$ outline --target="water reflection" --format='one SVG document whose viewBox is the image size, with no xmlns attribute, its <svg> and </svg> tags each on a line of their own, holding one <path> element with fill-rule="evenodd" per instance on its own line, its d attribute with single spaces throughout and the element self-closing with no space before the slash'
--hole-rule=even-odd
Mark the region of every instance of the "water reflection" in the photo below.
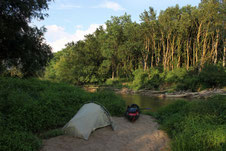
<svg viewBox="0 0 226 151">
<path fill-rule="evenodd" d="M 140 108 L 150 108 L 150 110 L 154 112 L 158 110 L 160 108 L 176 101 L 177 100 L 182 100 L 180 99 L 175 99 L 165 98 L 165 99 L 154 97 L 147 96 L 141 95 L 136 94 L 136 95 L 121 94 L 120 96 L 126 101 L 126 105 L 136 104 L 140 106 Z M 184 98 L 183 100 L 185 100 Z"/>
</svg>

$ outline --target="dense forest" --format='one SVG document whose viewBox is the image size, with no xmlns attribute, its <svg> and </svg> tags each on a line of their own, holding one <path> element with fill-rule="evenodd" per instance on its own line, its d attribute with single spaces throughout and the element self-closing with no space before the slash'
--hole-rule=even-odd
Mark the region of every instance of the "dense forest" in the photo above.
<svg viewBox="0 0 226 151">
<path fill-rule="evenodd" d="M 193 71 L 193 73 L 200 73 L 205 66 L 210 65 L 215 66 L 224 72 L 226 51 L 225 44 L 225 14 L 226 6 L 225 1 L 219 0 L 202 0 L 198 7 L 188 5 L 181 8 L 177 5 L 163 10 L 158 14 L 152 7 L 140 14 L 140 23 L 133 22 L 130 15 L 126 14 L 119 17 L 114 16 L 109 20 L 106 21 L 106 29 L 101 26 L 92 34 L 85 36 L 85 40 L 68 43 L 62 51 L 55 53 L 53 58 L 46 69 L 45 78 L 60 81 L 76 84 L 81 84 L 100 83 L 110 79 L 117 79 L 121 78 L 132 79 L 140 72 L 146 73 L 155 71 L 160 72 Z"/>
</svg>

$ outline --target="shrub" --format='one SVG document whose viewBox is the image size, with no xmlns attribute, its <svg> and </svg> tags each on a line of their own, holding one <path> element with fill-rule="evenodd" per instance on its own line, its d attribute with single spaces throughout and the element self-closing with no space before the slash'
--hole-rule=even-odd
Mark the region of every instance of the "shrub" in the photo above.
<svg viewBox="0 0 226 151">
<path fill-rule="evenodd" d="M 119 84 L 119 83 L 118 79 L 114 79 L 114 81 L 111 77 L 110 79 L 107 79 L 105 83 L 107 84 L 105 85 L 115 85 Z"/>
<path fill-rule="evenodd" d="M 38 150 L 41 146 L 41 140 L 33 134 L 29 132 L 19 131 L 12 131 L 8 129 L 5 129 L 5 130 L 1 132 L 0 143 L 0 151 L 33 151 Z"/>
<path fill-rule="evenodd" d="M 209 64 L 208 66 L 207 63 L 201 71 L 199 75 L 199 80 L 201 85 L 203 89 L 206 88 L 219 87 L 226 86 L 226 73 L 225 69 L 221 66 L 213 65 Z"/>
<path fill-rule="evenodd" d="M 226 123 L 225 119 L 226 109 L 226 96 L 216 96 L 204 101 L 194 101 L 190 102 L 182 101 L 178 101 L 165 107 L 160 110 L 154 115 L 157 119 L 160 124 L 162 129 L 166 130 L 169 135 L 172 139 L 172 144 L 171 149 L 175 151 L 189 151 L 198 150 L 202 151 L 217 150 L 221 151 L 225 150 L 226 144 Z"/>
<path fill-rule="evenodd" d="M 144 87 L 144 84 L 146 84 L 148 79 L 148 73 L 144 71 L 142 70 L 144 69 L 138 69 L 133 72 L 134 78 L 133 82 L 132 87 L 137 90 Z"/>
<path fill-rule="evenodd" d="M 147 71 L 143 71 L 143 69 L 138 69 L 133 72 L 134 76 L 134 79 L 132 87 L 136 89 L 137 90 L 143 88 L 151 89 L 158 88 L 160 87 L 158 86 L 162 83 L 163 79 L 161 74 L 160 74 L 158 69 L 153 68 L 153 69 Z"/>
<path fill-rule="evenodd" d="M 153 68 L 153 70 L 152 68 L 149 72 L 149 79 L 147 80 L 147 84 L 144 86 L 150 89 L 158 89 L 161 84 L 162 84 L 163 80 L 163 78 L 164 74 L 161 74 L 158 69 Z"/>
<path fill-rule="evenodd" d="M 175 69 L 171 71 L 167 72 L 165 79 L 165 82 L 170 83 L 177 83 L 182 81 L 185 77 L 187 73 L 187 70 L 184 68 L 178 68 L 176 69 Z"/>
<path fill-rule="evenodd" d="M 61 127 L 69 121 L 83 104 L 92 100 L 97 102 L 105 106 L 109 111 L 113 115 L 123 115 L 125 106 L 125 102 L 121 98 L 117 97 L 114 93 L 108 92 L 88 93 L 77 87 L 65 84 L 59 83 L 52 83 L 48 81 L 42 81 L 35 79 L 23 80 L 19 79 L 7 78 L 0 78 L 0 124 L 0 130 L 4 132 L 4 136 L 0 138 L 0 148 L 11 148 L 8 150 L 36 150 L 40 146 L 39 143 L 40 140 L 35 136 L 36 134 Z M 34 141 L 29 144 L 27 139 L 33 139 Z M 21 135 L 21 139 L 19 141 L 19 135 Z"/>
<path fill-rule="evenodd" d="M 43 139 L 47 139 L 53 137 L 60 136 L 58 135 L 62 135 L 65 133 L 61 130 L 63 129 L 55 129 L 45 132 L 39 136 L 39 137 Z"/>
</svg>

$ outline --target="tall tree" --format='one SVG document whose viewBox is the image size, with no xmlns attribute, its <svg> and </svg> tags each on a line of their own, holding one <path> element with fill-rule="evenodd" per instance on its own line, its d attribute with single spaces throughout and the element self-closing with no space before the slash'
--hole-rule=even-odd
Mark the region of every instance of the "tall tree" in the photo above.
<svg viewBox="0 0 226 151">
<path fill-rule="evenodd" d="M 141 26 L 143 35 L 143 39 L 144 47 L 142 51 L 143 60 L 144 64 L 144 70 L 147 70 L 148 68 L 148 63 L 150 59 L 151 68 L 152 66 L 153 68 L 154 60 L 154 55 L 156 48 L 156 40 L 157 30 L 156 25 L 157 27 L 156 17 L 156 13 L 152 7 L 149 7 L 149 11 L 147 11 L 145 10 L 140 16 L 141 22 L 142 20 Z"/>
<path fill-rule="evenodd" d="M 7 69 L 12 68 L 10 67 L 15 66 L 23 72 L 25 76 L 30 76 L 34 75 L 36 71 L 42 69 L 50 58 L 52 54 L 49 46 L 43 42 L 43 32 L 46 30 L 43 28 L 39 29 L 35 27 L 28 26 L 32 19 L 37 19 L 42 20 L 47 14 L 41 12 L 48 9 L 48 4 L 51 0 L 19 0 L 1 0 L 0 5 L 0 60 L 0 64 L 7 67 Z"/>
<path fill-rule="evenodd" d="M 106 23 L 107 27 L 106 31 L 107 33 L 105 38 L 105 42 L 102 48 L 103 56 L 112 63 L 111 64 L 112 79 L 114 79 L 115 76 L 118 76 L 119 72 L 119 50 L 123 50 L 121 48 L 125 40 L 125 37 L 123 33 L 125 26 L 127 23 L 131 23 L 131 16 L 126 14 L 125 15 L 118 17 L 111 17 L 111 20 L 108 20 Z"/>
</svg>

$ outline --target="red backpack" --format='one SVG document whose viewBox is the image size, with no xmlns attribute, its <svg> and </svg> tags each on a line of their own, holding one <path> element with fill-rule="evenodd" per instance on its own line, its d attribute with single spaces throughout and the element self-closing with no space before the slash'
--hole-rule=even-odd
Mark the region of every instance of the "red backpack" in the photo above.
<svg viewBox="0 0 226 151">
<path fill-rule="evenodd" d="M 132 104 L 132 105 L 127 107 L 127 109 L 125 113 L 125 117 L 130 121 L 133 122 L 137 120 L 139 118 L 140 112 L 139 106 L 136 104 Z"/>
</svg>

